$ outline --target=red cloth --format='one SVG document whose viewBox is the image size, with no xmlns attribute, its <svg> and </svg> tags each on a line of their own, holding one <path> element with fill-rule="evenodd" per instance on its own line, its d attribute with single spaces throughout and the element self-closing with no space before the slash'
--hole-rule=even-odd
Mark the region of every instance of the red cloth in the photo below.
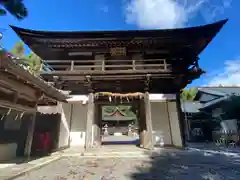
<svg viewBox="0 0 240 180">
<path fill-rule="evenodd" d="M 44 135 L 43 143 L 44 149 L 44 150 L 48 150 L 50 141 L 50 136 L 48 132 L 47 131 Z"/>
<path fill-rule="evenodd" d="M 44 133 L 38 133 L 39 141 L 38 142 L 39 148 L 40 150 L 44 150 L 44 151 L 48 150 L 50 141 L 50 136 L 48 132 Z"/>
</svg>

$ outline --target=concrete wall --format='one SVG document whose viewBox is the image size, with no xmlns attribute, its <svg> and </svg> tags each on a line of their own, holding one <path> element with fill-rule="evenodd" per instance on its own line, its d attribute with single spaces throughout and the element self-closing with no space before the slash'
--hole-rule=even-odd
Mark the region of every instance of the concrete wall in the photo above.
<svg viewBox="0 0 240 180">
<path fill-rule="evenodd" d="M 159 95 L 151 95 L 151 111 L 153 127 L 153 134 L 156 146 L 158 143 L 160 146 L 161 137 L 163 137 L 163 141 L 165 145 L 182 146 L 182 140 L 181 136 L 177 108 L 175 100 L 175 95 L 169 94 L 161 94 Z M 71 110 L 68 111 L 72 113 L 70 124 L 70 146 L 84 146 L 85 144 L 86 131 L 87 115 L 87 104 L 85 100 L 82 97 L 73 99 L 71 103 L 69 102 L 72 106 Z M 165 100 L 172 100 L 168 102 Z M 62 140 L 61 142 L 67 142 Z M 94 133 L 94 130 L 91 132 Z"/>
<path fill-rule="evenodd" d="M 0 144 L 0 161 L 4 161 L 9 160 L 16 158 L 17 143 L 9 143 L 7 144 Z"/>
<path fill-rule="evenodd" d="M 172 145 L 172 142 L 170 125 L 168 113 L 168 107 L 166 102 L 151 102 L 151 111 L 153 127 L 153 134 L 155 142 L 155 145 L 160 145 L 161 140 L 161 136 L 163 139 L 164 145 Z"/>
<path fill-rule="evenodd" d="M 63 148 L 68 146 L 69 144 L 70 128 L 71 117 L 72 105 L 69 103 L 63 103 L 59 104 L 61 107 L 61 120 L 60 124 L 59 137 L 58 148 Z"/>
<path fill-rule="evenodd" d="M 168 102 L 161 101 L 157 102 L 151 102 L 151 109 L 153 128 L 153 134 L 155 142 L 155 145 L 160 145 L 161 139 L 162 136 L 163 140 L 164 145 L 172 145 L 178 147 L 182 147 L 182 139 L 180 131 L 179 120 L 177 108 L 176 103 L 176 101 L 170 101 Z"/>
<path fill-rule="evenodd" d="M 183 146 L 183 142 L 180 129 L 179 118 L 180 118 L 178 112 L 177 108 L 176 101 L 171 101 L 173 102 L 168 102 L 168 108 L 169 112 L 170 124 L 171 128 L 172 136 L 173 145 L 177 147 L 181 147 Z"/>
<path fill-rule="evenodd" d="M 21 118 L 20 119 L 21 115 L 22 114 L 12 110 L 9 115 L 5 115 L 8 111 L 8 108 L 4 111 L 2 108 L 0 114 L 0 118 L 2 118 L 0 121 L 0 161 L 9 160 L 14 159 L 24 147 L 23 139 L 24 140 L 26 135 L 26 131 L 21 127 L 23 123 L 22 122 L 25 117 L 25 115 Z"/>
<path fill-rule="evenodd" d="M 72 115 L 70 135 L 70 145 L 73 146 L 84 146 L 85 144 L 86 127 L 87 113 L 87 104 L 83 104 L 79 102 L 75 102 L 77 103 L 72 103 Z"/>
</svg>

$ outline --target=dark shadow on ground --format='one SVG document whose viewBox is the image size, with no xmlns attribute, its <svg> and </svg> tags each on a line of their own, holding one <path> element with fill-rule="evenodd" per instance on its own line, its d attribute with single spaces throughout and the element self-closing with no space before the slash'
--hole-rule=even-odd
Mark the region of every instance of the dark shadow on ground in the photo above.
<svg viewBox="0 0 240 180">
<path fill-rule="evenodd" d="M 141 167 L 137 167 L 136 172 L 131 173 L 131 179 L 136 180 L 226 180 L 240 180 L 240 159 L 235 157 L 229 157 L 222 155 L 218 155 L 207 153 L 198 152 L 183 150 L 176 150 L 168 151 L 164 150 L 161 152 L 157 152 L 152 154 L 151 159 L 142 164 Z"/>
</svg>

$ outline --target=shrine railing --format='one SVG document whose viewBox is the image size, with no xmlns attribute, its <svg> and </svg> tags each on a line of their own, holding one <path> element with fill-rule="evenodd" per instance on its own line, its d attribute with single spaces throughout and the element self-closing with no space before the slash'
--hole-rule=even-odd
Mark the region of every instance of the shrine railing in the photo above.
<svg viewBox="0 0 240 180">
<path fill-rule="evenodd" d="M 149 70 L 154 70 L 163 71 L 163 72 L 171 70 L 171 64 L 167 64 L 165 59 L 146 59 L 142 60 L 49 60 L 45 62 L 55 71 L 105 71 L 103 72 L 110 71 L 116 71 L 121 70 L 125 71 L 130 70 L 128 71 Z"/>
</svg>

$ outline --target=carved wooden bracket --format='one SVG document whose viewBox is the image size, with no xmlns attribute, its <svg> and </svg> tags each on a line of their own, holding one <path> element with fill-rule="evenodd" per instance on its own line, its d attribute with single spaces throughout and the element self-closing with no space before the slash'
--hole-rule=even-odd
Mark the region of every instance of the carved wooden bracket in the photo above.
<svg viewBox="0 0 240 180">
<path fill-rule="evenodd" d="M 146 75 L 145 86 L 145 91 L 148 91 L 149 89 L 150 80 L 151 76 L 152 75 L 148 74 Z"/>
<path fill-rule="evenodd" d="M 86 78 L 88 89 L 89 93 L 92 93 L 93 91 L 92 83 L 91 76 L 87 75 Z"/>
</svg>

